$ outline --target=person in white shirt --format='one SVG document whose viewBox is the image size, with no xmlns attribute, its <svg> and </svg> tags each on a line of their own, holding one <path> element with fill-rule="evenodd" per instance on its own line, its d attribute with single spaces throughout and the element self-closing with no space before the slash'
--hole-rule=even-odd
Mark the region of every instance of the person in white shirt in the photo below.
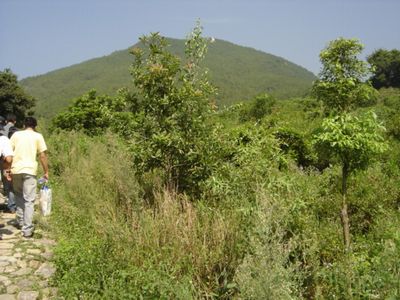
<svg viewBox="0 0 400 300">
<path fill-rule="evenodd" d="M 0 162 L 3 168 L 4 175 L 5 174 L 9 174 L 8 176 L 11 180 L 10 172 L 10 168 L 13 156 L 13 153 L 10 141 L 6 136 L 0 134 L 0 156 L 1 160 Z"/>
<path fill-rule="evenodd" d="M 12 162 L 13 154 L 13 153 L 10 141 L 8 138 L 1 134 L 0 135 L 0 163 L 1 167 L 0 169 L 2 173 L 1 175 L 7 180 L 11 182 L 11 174 L 10 167 Z M 0 234 L 0 238 L 1 240 L 1 236 Z"/>
<path fill-rule="evenodd" d="M 9 179 L 11 180 L 11 176 L 10 167 L 12 162 L 13 154 L 11 144 L 9 139 L 3 135 L 0 135 L 0 157 L 1 159 L 0 163 L 2 164 L 3 168 L 4 175 Z"/>
<path fill-rule="evenodd" d="M 7 203 L 8 211 L 12 213 L 16 213 L 16 206 L 12 183 L 11 181 L 7 180 L 2 171 L 1 178 L 3 185 L 4 193 L 7 199 Z M 16 122 L 16 117 L 13 113 L 8 113 L 6 119 L 6 125 L 4 125 L 3 130 L 3 135 L 6 137 L 10 138 L 10 135 L 17 130 L 15 126 Z M 0 170 L 3 170 L 2 166 L 0 166 Z M 10 133 L 10 128 L 12 132 Z"/>
</svg>

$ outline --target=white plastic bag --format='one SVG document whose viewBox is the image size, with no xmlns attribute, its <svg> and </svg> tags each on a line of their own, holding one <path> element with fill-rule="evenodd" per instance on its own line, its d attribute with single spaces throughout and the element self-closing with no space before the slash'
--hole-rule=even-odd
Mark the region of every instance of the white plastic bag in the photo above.
<svg viewBox="0 0 400 300">
<path fill-rule="evenodd" d="M 40 203 L 41 211 L 43 216 L 47 216 L 50 215 L 51 211 L 52 194 L 52 190 L 47 185 L 43 185 L 40 190 L 40 194 L 39 203 Z"/>
</svg>

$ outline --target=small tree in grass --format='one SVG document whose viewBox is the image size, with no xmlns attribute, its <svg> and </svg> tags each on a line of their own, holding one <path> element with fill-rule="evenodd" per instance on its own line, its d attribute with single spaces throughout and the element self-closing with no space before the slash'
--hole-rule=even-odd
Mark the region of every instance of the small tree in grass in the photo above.
<svg viewBox="0 0 400 300">
<path fill-rule="evenodd" d="M 341 164 L 342 170 L 341 186 L 342 202 L 341 217 L 344 243 L 346 251 L 350 251 L 350 224 L 347 205 L 347 185 L 349 176 L 357 170 L 365 169 L 374 157 L 386 150 L 386 145 L 380 131 L 385 129 L 377 120 L 376 115 L 371 112 L 358 117 L 351 111 L 364 104 L 374 97 L 375 91 L 365 79 L 369 72 L 368 64 L 356 58 L 363 48 L 358 40 L 340 38 L 333 41 L 321 52 L 320 57 L 323 67 L 318 80 L 314 83 L 313 90 L 315 96 L 325 104 L 326 111 L 331 115 L 323 120 L 322 129 L 315 138 L 315 143 L 324 144 L 326 149 L 337 156 Z"/>
<path fill-rule="evenodd" d="M 341 164 L 342 170 L 341 186 L 342 202 L 341 217 L 343 229 L 343 236 L 346 251 L 350 250 L 350 227 L 347 204 L 347 184 L 349 176 L 355 171 L 367 168 L 369 164 L 377 154 L 382 153 L 387 148 L 381 133 L 385 128 L 378 122 L 375 114 L 371 112 L 358 117 L 346 113 L 324 119 L 321 132 L 316 138 L 316 142 L 326 145 L 325 149 L 329 149 L 339 160 Z"/>
<path fill-rule="evenodd" d="M 135 48 L 132 52 L 135 58 L 131 71 L 136 94 L 139 102 L 139 108 L 136 114 L 136 135 L 133 145 L 133 151 L 136 166 L 142 171 L 161 169 L 166 176 L 165 183 L 171 188 L 183 191 L 192 191 L 197 189 L 198 183 L 207 178 L 210 170 L 209 156 L 207 152 L 212 130 L 207 117 L 212 111 L 210 97 L 214 94 L 215 90 L 208 80 L 206 71 L 201 69 L 201 62 L 207 51 L 207 39 L 201 36 L 202 32 L 201 25 L 197 25 L 188 38 L 185 45 L 186 60 L 182 60 L 168 51 L 166 39 L 157 33 L 145 36 L 140 39 L 144 48 Z"/>
</svg>

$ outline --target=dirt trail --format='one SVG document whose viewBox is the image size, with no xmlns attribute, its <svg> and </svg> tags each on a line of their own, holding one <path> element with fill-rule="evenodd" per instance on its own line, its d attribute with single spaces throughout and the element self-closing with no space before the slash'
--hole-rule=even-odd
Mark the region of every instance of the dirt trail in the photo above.
<svg viewBox="0 0 400 300">
<path fill-rule="evenodd" d="M 0 243 L 0 300 L 17 299 L 25 300 L 46 299 L 56 299 L 57 289 L 50 286 L 50 278 L 55 273 L 55 268 L 52 262 L 53 252 L 55 241 L 48 238 L 47 233 L 37 227 L 33 238 L 25 238 L 21 236 L 21 231 L 14 226 L 15 214 L 5 213 L 4 197 L 0 194 L 0 234 L 1 238 Z"/>
</svg>

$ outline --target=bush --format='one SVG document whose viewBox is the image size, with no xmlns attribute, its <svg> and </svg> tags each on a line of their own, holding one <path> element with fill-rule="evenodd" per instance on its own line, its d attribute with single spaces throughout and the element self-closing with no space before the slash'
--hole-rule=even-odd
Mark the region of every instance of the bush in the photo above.
<svg viewBox="0 0 400 300">
<path fill-rule="evenodd" d="M 275 98 L 267 94 L 257 96 L 252 100 L 250 104 L 242 108 L 240 112 L 240 119 L 242 122 L 253 121 L 260 121 L 264 117 L 272 113 L 272 109 L 276 102 Z"/>
<path fill-rule="evenodd" d="M 313 161 L 313 158 L 311 152 L 311 148 L 305 141 L 304 137 L 300 134 L 292 130 L 283 128 L 276 131 L 274 135 L 279 140 L 281 150 L 285 153 L 293 156 L 299 166 L 303 167 L 307 167 L 311 165 Z"/>
<path fill-rule="evenodd" d="M 133 98 L 126 89 L 120 89 L 115 97 L 111 97 L 106 95 L 97 95 L 95 90 L 92 90 L 78 98 L 74 99 L 72 104 L 64 111 L 55 116 L 52 122 L 52 130 L 62 129 L 63 130 L 80 130 L 91 136 L 103 134 L 110 127 L 118 126 L 120 119 L 119 115 L 122 114 L 122 121 L 126 120 L 126 113 L 124 114 L 134 100 Z M 126 121 L 122 124 L 127 125 Z"/>
</svg>

